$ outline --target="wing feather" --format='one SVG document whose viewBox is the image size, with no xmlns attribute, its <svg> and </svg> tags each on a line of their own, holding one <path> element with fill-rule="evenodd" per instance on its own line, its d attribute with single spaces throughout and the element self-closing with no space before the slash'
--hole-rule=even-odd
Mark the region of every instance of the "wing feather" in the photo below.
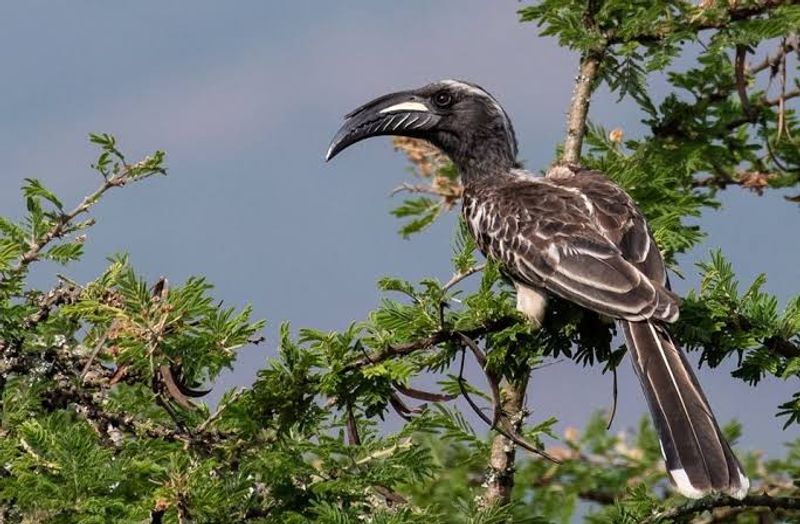
<svg viewBox="0 0 800 524">
<path fill-rule="evenodd" d="M 605 237 L 618 246 L 624 258 L 633 264 L 650 279 L 669 288 L 664 262 L 644 217 L 629 195 L 620 187 L 614 183 L 603 173 L 573 166 L 572 170 L 560 170 L 560 176 L 548 177 L 554 184 L 577 191 L 586 196 L 592 203 L 594 221 Z"/>
<path fill-rule="evenodd" d="M 513 278 L 529 286 L 543 288 L 594 311 L 614 317 L 635 320 L 653 318 L 670 321 L 677 316 L 677 298 L 658 280 L 653 280 L 638 267 L 639 260 L 645 261 L 650 248 L 634 250 L 634 260 L 628 260 L 623 251 L 612 240 L 604 227 L 596 222 L 596 211 L 592 199 L 574 188 L 566 189 L 541 178 L 516 178 L 508 184 L 493 184 L 477 190 L 479 194 L 465 195 L 464 215 L 468 225 L 483 252 L 503 262 Z"/>
</svg>

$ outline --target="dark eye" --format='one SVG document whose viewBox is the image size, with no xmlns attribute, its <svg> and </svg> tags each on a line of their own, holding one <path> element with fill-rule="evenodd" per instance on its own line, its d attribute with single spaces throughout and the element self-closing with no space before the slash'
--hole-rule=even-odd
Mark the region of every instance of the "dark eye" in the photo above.
<svg viewBox="0 0 800 524">
<path fill-rule="evenodd" d="M 440 91 L 434 95 L 433 100 L 435 105 L 440 108 L 446 108 L 451 106 L 453 102 L 453 98 L 452 98 L 451 94 L 445 91 Z"/>
</svg>

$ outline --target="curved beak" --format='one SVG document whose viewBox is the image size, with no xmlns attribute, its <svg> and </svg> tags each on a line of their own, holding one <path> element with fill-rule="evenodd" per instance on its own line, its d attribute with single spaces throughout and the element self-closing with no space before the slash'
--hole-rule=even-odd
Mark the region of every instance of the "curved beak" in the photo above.
<svg viewBox="0 0 800 524">
<path fill-rule="evenodd" d="M 441 117 L 434 112 L 422 98 L 409 91 L 405 91 L 382 96 L 354 110 L 345 117 L 346 121 L 333 138 L 326 155 L 326 161 L 330 160 L 341 151 L 353 144 L 370 137 L 384 135 L 396 135 L 418 137 L 427 130 L 433 128 L 439 121 Z"/>
</svg>

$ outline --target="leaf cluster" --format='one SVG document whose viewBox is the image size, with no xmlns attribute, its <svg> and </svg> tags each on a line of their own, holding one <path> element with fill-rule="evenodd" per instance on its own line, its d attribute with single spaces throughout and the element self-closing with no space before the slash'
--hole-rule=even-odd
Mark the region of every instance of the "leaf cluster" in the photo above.
<svg viewBox="0 0 800 524">
<path fill-rule="evenodd" d="M 366 318 L 334 332 L 280 325 L 274 351 L 251 386 L 226 392 L 216 406 L 199 401 L 245 345 L 261 343 L 263 322 L 251 319 L 251 309 L 225 307 L 212 296 L 213 287 L 200 276 L 172 286 L 165 278 L 153 283 L 138 275 L 126 256 L 117 255 L 95 280 L 81 284 L 61 275 L 51 289 L 35 289 L 28 280 L 29 266 L 44 260 L 66 265 L 79 259 L 92 221 L 83 218 L 109 190 L 166 172 L 161 151 L 131 163 L 110 134 L 89 137 L 100 149 L 94 165 L 102 185 L 71 210 L 37 180 L 27 180 L 22 191 L 28 210 L 21 220 L 0 219 L 0 506 L 3 521 L 90 522 L 474 522 L 570 522 L 579 514 L 591 523 L 641 522 L 684 504 L 667 483 L 655 434 L 646 420 L 634 431 L 610 433 L 600 413 L 580 429 L 556 433 L 556 418 L 524 406 L 508 414 L 504 386 L 525 384 L 532 369 L 561 359 L 613 371 L 625 354 L 614 344 L 614 325 L 572 304 L 552 299 L 542 327 L 537 330 L 514 310 L 514 290 L 494 261 L 481 262 L 474 242 L 460 223 L 453 237 L 452 278 L 411 282 L 388 276 L 378 283 L 383 299 Z M 656 240 L 676 274 L 675 256 L 702 241 L 701 214 L 718 207 L 717 192 L 735 184 L 756 191 L 797 187 L 800 168 L 798 119 L 790 104 L 794 81 L 788 73 L 777 96 L 768 87 L 786 63 L 782 58 L 744 67 L 740 58 L 754 55 L 761 45 L 787 47 L 786 37 L 800 22 L 798 6 L 785 2 L 574 1 L 545 0 L 522 8 L 519 15 L 569 48 L 601 60 L 600 79 L 621 97 L 630 97 L 640 106 L 648 134 L 634 139 L 592 124 L 583 163 L 606 173 L 633 196 L 649 220 Z M 702 285 L 687 296 L 674 332 L 686 348 L 702 351 L 702 361 L 711 366 L 736 358 L 736 377 L 754 384 L 768 375 L 791 381 L 800 375 L 800 298 L 783 305 L 762 290 L 764 276 L 742 291 L 731 266 L 719 252 L 700 266 Z M 393 213 L 403 220 L 402 236 L 421 232 L 460 199 L 461 189 L 455 169 L 436 152 L 412 142 L 400 144 L 423 183 L 400 188 L 423 196 L 405 200 Z M 792 442 L 785 457 L 767 461 L 757 453 L 742 455 L 750 477 L 773 497 L 798 497 L 800 443 Z M 486 500 L 500 473 L 514 482 L 509 504 Z M 800 422 L 800 392 L 778 408 L 788 427 Z M 662 101 L 651 98 L 647 81 L 663 70 L 671 91 Z M 496 443 L 517 459 L 506 472 L 488 464 Z M 518 442 L 546 451 L 561 464 L 519 453 Z M 743 429 L 734 423 L 724 429 L 734 444 Z M 691 67 L 681 71 L 678 58 L 694 53 Z M 741 511 L 731 518 L 757 518 Z"/>
</svg>

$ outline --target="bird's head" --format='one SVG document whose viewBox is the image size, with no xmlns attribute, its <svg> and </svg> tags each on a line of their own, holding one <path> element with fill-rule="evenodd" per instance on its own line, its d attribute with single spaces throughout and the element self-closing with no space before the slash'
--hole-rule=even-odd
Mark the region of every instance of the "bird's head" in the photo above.
<svg viewBox="0 0 800 524">
<path fill-rule="evenodd" d="M 331 159 L 350 145 L 370 137 L 384 135 L 404 136 L 426 140 L 444 151 L 462 171 L 468 171 L 482 166 L 507 167 L 514 165 L 517 152 L 516 138 L 509 118 L 495 98 L 482 88 L 474 84 L 455 80 L 443 80 L 417 89 L 392 93 L 376 98 L 346 115 L 346 121 L 332 140 L 325 159 Z"/>
</svg>

